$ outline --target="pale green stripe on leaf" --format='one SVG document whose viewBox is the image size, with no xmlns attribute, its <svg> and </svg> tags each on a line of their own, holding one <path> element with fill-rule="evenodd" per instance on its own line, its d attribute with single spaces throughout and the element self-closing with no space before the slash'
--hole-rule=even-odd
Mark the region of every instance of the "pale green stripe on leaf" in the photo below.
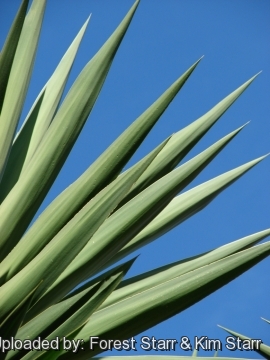
<svg viewBox="0 0 270 360">
<path fill-rule="evenodd" d="M 87 169 L 85 173 L 56 198 L 45 210 L 34 223 L 18 244 L 10 254 L 7 261 L 13 266 L 16 261 L 17 269 L 22 267 L 36 255 L 57 233 L 87 202 L 116 177 L 152 128 L 162 114 L 181 88 L 196 67 L 199 61 L 197 61 L 174 83 L 132 124 L 128 127 L 126 131 L 116 139 L 112 145 Z M 27 248 L 27 259 L 24 255 Z"/>
<path fill-rule="evenodd" d="M 0 287 L 0 319 L 4 318 L 17 304 L 18 302 L 42 280 L 43 281 L 35 294 L 35 300 L 52 284 L 89 240 L 95 232 L 112 211 L 118 203 L 129 190 L 132 185 L 145 169 L 165 144 L 163 144 L 140 162 L 140 166 L 133 167 L 122 176 L 118 178 L 104 189 L 93 199 L 85 206 L 77 214 L 54 238 L 35 258 L 10 280 Z M 54 303 L 54 299 L 60 294 L 56 293 L 53 299 L 49 298 L 44 307 Z M 72 280 L 77 284 L 77 278 Z M 67 293 L 64 293 L 60 298 Z"/>
<path fill-rule="evenodd" d="M 94 313 L 82 330 L 77 334 L 76 338 L 88 341 L 90 333 L 105 339 L 125 339 L 142 332 L 151 327 L 184 310 L 202 299 L 223 286 L 250 268 L 270 254 L 270 242 L 265 243 L 232 255 L 211 264 L 172 279 L 152 288 L 130 297 L 114 305 L 105 308 Z M 87 359 L 87 357 L 96 355 L 99 351 L 92 351 L 90 356 L 90 351 L 80 352 L 76 354 L 76 359 Z M 75 356 L 70 353 L 61 356 L 59 359 L 71 359 Z"/>
<path fill-rule="evenodd" d="M 118 261 L 132 252 L 151 242 L 181 223 L 208 205 L 217 195 L 250 169 L 265 158 L 265 156 L 263 156 L 210 180 L 174 198 L 168 206 L 147 226 L 118 253 L 108 264 Z"/>
<path fill-rule="evenodd" d="M 32 135 L 31 140 L 25 161 L 22 170 L 26 167 L 43 138 L 53 119 L 53 117 L 58 106 L 66 84 L 72 66 L 80 44 L 90 19 L 89 17 L 82 27 L 72 43 L 56 68 L 53 74 L 46 85 L 46 90 L 43 102 L 37 118 L 35 127 Z"/>
<path fill-rule="evenodd" d="M 217 104 L 214 107 L 201 117 L 183 129 L 174 134 L 168 144 L 149 168 L 141 177 L 134 188 L 131 191 L 127 198 L 130 199 L 140 191 L 173 169 L 187 154 L 207 132 L 223 114 L 237 99 L 241 95 L 257 76 L 257 74 Z"/>
<path fill-rule="evenodd" d="M 140 275 L 133 277 L 122 282 L 120 287 L 101 305 L 100 309 L 108 306 L 130 296 L 157 285 L 165 281 L 197 269 L 231 255 L 255 244 L 270 235 L 270 228 L 235 241 L 198 256 L 194 259 L 186 259 L 161 267 Z M 77 294 L 80 291 L 76 291 Z"/>
<path fill-rule="evenodd" d="M 169 174 L 178 174 L 179 183 L 177 193 L 190 183 L 194 178 L 223 148 L 243 127 L 241 127 L 226 136 L 192 159 L 161 179 L 138 195 L 137 197 L 141 196 L 143 198 L 147 191 L 155 186 L 156 189 L 160 189 L 167 186 L 162 183 L 169 181 L 168 180 L 169 176 L 173 176 Z M 158 216 L 147 225 L 129 242 L 116 254 L 109 261 L 105 266 L 106 267 L 115 262 L 153 240 L 164 233 L 164 227 L 168 226 L 167 208 L 168 209 L 172 208 L 170 203 Z M 86 263 L 90 261 L 89 255 L 90 253 L 88 249 L 91 245 L 89 243 L 75 259 L 66 270 L 62 276 L 68 271 L 82 263 Z M 124 217 L 120 214 L 125 213 L 126 206 L 123 206 L 123 210 L 121 208 L 105 222 L 95 236 L 94 236 L 97 240 L 103 236 L 107 236 L 105 232 L 109 230 L 110 223 L 114 220 L 114 216 Z M 195 196 L 190 196 L 193 203 L 192 205 L 198 208 L 201 207 L 200 199 Z M 132 204 L 136 197 L 129 202 Z M 220 180 L 211 180 L 218 183 Z M 213 187 L 212 186 L 208 188 L 212 191 Z M 174 198 L 171 203 L 173 204 L 175 200 Z M 205 189 L 201 192 L 204 194 Z M 194 214 L 194 211 L 189 214 Z M 191 191 L 197 191 L 192 189 Z"/>
<path fill-rule="evenodd" d="M 166 160 L 169 166 L 168 167 L 165 165 L 165 161 L 163 161 L 163 166 L 159 169 L 159 164 L 155 160 L 155 165 L 151 164 L 151 170 L 149 174 L 149 167 L 144 173 L 138 180 L 126 197 L 122 201 L 119 205 L 118 208 L 120 207 L 146 188 L 165 174 L 171 171 L 170 163 L 177 152 L 182 145 L 182 141 L 181 137 L 175 138 L 175 134 L 173 134 L 169 141 L 159 155 L 162 153 L 163 160 Z M 192 176 L 189 176 L 185 181 L 183 188 L 189 184 L 219 153 L 247 124 L 245 124 L 221 139 L 201 153 L 188 162 L 179 167 L 183 169 L 183 173 L 186 171 L 192 173 Z M 154 181 L 142 181 L 146 172 L 148 177 Z M 168 146 L 171 150 L 169 153 L 167 150 Z M 151 173 L 153 174 L 153 178 L 151 177 Z M 193 167 L 193 173 L 191 170 Z"/>
<path fill-rule="evenodd" d="M 44 247 L 46 244 L 45 240 L 38 237 L 36 239 L 35 237 L 31 238 L 31 242 L 27 241 L 27 237 L 23 237 L 19 243 L 15 247 L 8 255 L 1 264 L 0 273 L 1 283 L 5 282 L 12 278 L 15 274 L 25 267 Z M 120 193 L 119 198 L 115 198 L 115 207 L 118 203 L 136 181 L 141 174 L 146 170 L 149 165 L 166 144 L 169 139 L 167 139 L 157 147 L 149 154 L 133 166 L 118 177 L 115 181 L 118 184 L 120 184 L 119 187 L 124 186 Z M 84 274 L 81 274 L 82 278 L 80 281 L 83 281 Z M 111 184 L 107 186 L 110 188 Z M 53 216 L 51 220 L 53 223 Z M 103 193 L 105 190 L 103 188 Z M 50 226 L 50 224 L 45 224 Z"/>
<path fill-rule="evenodd" d="M 22 175 L 19 182 L 14 186 L 12 190 L 2 203 L 0 210 L 0 216 L 2 224 L 0 231 L 0 242 L 1 260 L 5 257 L 19 240 L 21 236 L 28 226 L 59 172 L 74 144 L 98 96 L 117 50 L 126 32 L 138 4 L 137 0 L 124 19 L 112 35 L 82 71 L 71 88 L 54 118 L 41 143 Z"/>
<path fill-rule="evenodd" d="M 5 197 L 17 181 L 21 173 L 33 155 L 36 149 L 42 140 L 51 122 L 59 104 L 62 95 L 71 69 L 81 41 L 89 21 L 89 18 L 81 29 L 76 37 L 61 60 L 56 69 L 47 83 L 41 91 L 29 112 L 23 125 L 22 126 L 13 143 L 10 155 L 1 184 L 0 195 L 0 202 L 2 202 Z"/>
<path fill-rule="evenodd" d="M 45 296 L 52 296 L 57 292 L 56 288 L 62 287 L 72 291 L 73 278 L 75 274 L 85 274 L 86 278 L 91 276 L 100 269 L 104 264 L 105 258 L 112 257 L 123 245 L 129 241 L 167 205 L 175 195 L 187 185 L 198 173 L 241 129 L 241 127 L 214 145 L 207 151 L 184 165 L 165 176 L 157 182 L 149 187 L 112 215 L 101 227 L 81 252 L 60 276 Z M 99 252 L 100 256 L 96 257 Z"/>
<path fill-rule="evenodd" d="M 6 90 L 0 121 L 0 181 L 1 181 L 12 144 L 14 136 L 22 110 L 31 76 L 33 66 L 42 22 L 45 8 L 46 0 L 34 0 L 28 13 L 25 18 L 19 41 L 17 47 L 12 66 Z"/>
<path fill-rule="evenodd" d="M 181 168 L 178 168 L 149 187 L 130 201 L 111 216 L 106 221 L 94 235 L 84 248 L 74 259 L 68 267 L 63 272 L 42 298 L 43 305 L 58 292 L 61 288 L 72 290 L 73 279 L 83 273 L 88 277 L 93 275 L 104 267 L 104 263 L 114 256 L 119 249 L 129 241 L 155 217 L 171 200 L 181 187 L 183 180 L 183 173 Z M 226 186 L 263 159 L 260 158 L 231 171 L 224 176 L 217 180 L 221 185 Z M 190 173 L 185 173 L 186 178 Z"/>
</svg>

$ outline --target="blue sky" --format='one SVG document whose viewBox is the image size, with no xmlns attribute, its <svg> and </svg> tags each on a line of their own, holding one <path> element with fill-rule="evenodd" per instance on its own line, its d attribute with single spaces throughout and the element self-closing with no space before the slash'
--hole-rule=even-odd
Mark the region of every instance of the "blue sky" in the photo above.
<svg viewBox="0 0 270 360">
<path fill-rule="evenodd" d="M 62 171 L 42 206 L 41 210 L 60 192 L 80 175 L 102 151 L 165 90 L 174 80 L 204 54 L 203 60 L 167 110 L 130 163 L 137 161 L 167 137 L 201 116 L 219 101 L 259 71 L 264 71 L 191 152 L 185 159 L 189 159 L 222 137 L 250 120 L 252 121 L 193 182 L 190 188 L 270 151 L 269 137 L 270 131 L 269 115 L 270 67 L 269 41 L 270 37 L 270 3 L 266 0 L 236 0 L 232 1 L 198 0 L 142 0 L 118 52 L 97 102 L 81 135 Z M 270 159 L 267 158 L 220 195 L 204 210 L 155 242 L 139 251 L 140 255 L 128 275 L 134 275 L 185 257 L 192 256 L 269 227 L 270 199 Z M 191 337 L 205 335 L 211 338 L 225 339 L 226 334 L 216 326 L 219 324 L 254 338 L 260 338 L 270 345 L 269 326 L 261 320 L 260 316 L 270 319 L 269 298 L 270 271 L 269 258 L 231 283 L 184 312 L 146 331 L 142 335 L 159 338 L 178 338 L 185 335 Z M 61 57 L 90 13 L 92 16 L 72 71 L 67 88 L 71 85 L 82 68 L 109 36 L 132 5 L 133 0 L 75 0 L 48 0 L 33 77 L 22 118 L 26 115 L 33 101 L 53 71 Z M 0 43 L 2 44 L 20 1 L 0 0 Z M 225 349 L 220 355 L 255 358 L 260 357 L 255 353 L 231 352 Z M 172 355 L 185 354 L 178 348 Z M 211 355 L 206 352 L 200 352 L 201 356 Z"/>
</svg>

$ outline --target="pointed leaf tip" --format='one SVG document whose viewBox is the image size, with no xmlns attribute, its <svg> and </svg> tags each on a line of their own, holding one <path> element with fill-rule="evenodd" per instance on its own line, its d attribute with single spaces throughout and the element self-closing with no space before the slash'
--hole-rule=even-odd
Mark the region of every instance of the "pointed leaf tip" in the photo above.
<svg viewBox="0 0 270 360">
<path fill-rule="evenodd" d="M 251 82 L 256 78 L 256 77 L 262 73 L 262 71 L 259 71 L 259 72 L 254 75 L 254 76 L 249 79 L 251 80 L 247 80 Z"/>
<path fill-rule="evenodd" d="M 190 68 L 190 69 L 194 70 L 203 58 L 204 56 L 204 55 L 198 59 Z"/>
<path fill-rule="evenodd" d="M 242 127 L 242 128 L 249 124 L 251 121 L 251 120 L 247 121 Z"/>
<path fill-rule="evenodd" d="M 121 265 L 123 265 L 123 267 L 122 271 L 126 273 L 125 274 L 128 272 L 138 257 L 140 255 L 138 255 L 136 256 L 125 263 Z"/>
<path fill-rule="evenodd" d="M 133 4 L 129 11 L 130 12 L 135 12 L 135 11 L 139 4 L 140 0 L 136 0 Z"/>
<path fill-rule="evenodd" d="M 247 122 L 238 128 L 233 132 L 237 133 L 240 132 L 242 129 L 250 123 L 250 121 Z"/>
<path fill-rule="evenodd" d="M 91 12 L 90 14 L 86 20 L 84 24 L 85 28 L 87 26 L 91 18 L 92 14 Z"/>
<path fill-rule="evenodd" d="M 269 156 L 270 154 L 270 152 L 266 154 L 267 155 L 262 156 L 259 158 L 257 159 L 260 161 Z"/>
<path fill-rule="evenodd" d="M 268 153 L 267 154 L 257 158 L 253 160 L 246 164 L 251 164 L 249 165 L 253 166 L 265 159 L 265 158 L 269 156 L 270 152 Z"/>
</svg>

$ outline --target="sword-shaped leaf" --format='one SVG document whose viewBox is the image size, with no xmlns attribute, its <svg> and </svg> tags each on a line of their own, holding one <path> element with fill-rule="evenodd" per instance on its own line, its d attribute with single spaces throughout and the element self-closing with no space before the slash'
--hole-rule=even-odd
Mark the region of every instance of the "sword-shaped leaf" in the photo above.
<svg viewBox="0 0 270 360">
<path fill-rule="evenodd" d="M 161 267 L 140 275 L 133 277 L 122 282 L 119 288 L 101 305 L 100 309 L 109 306 L 141 291 L 175 277 L 197 269 L 207 265 L 250 247 L 270 235 L 270 229 L 269 229 L 256 233 L 217 248 L 204 254 L 201 254 L 194 259 L 186 259 Z M 80 289 L 74 292 L 78 293 Z"/>
<path fill-rule="evenodd" d="M 89 19 L 88 19 L 78 34 L 61 60 L 53 74 L 47 83 L 41 91 L 29 112 L 21 129 L 14 140 L 9 158 L 1 184 L 0 193 L 0 202 L 4 201 L 3 200 L 15 184 L 20 176 L 21 173 L 33 155 L 44 136 L 52 120 L 61 98 L 72 66 L 80 44 L 88 23 Z"/>
<path fill-rule="evenodd" d="M 208 131 L 222 115 L 236 100 L 252 82 L 257 76 L 257 74 L 217 104 L 214 107 L 201 117 L 189 125 L 173 135 L 170 141 L 145 173 L 141 177 L 124 200 L 122 201 L 125 202 L 129 200 L 141 191 L 154 182 L 172 170 L 187 154 Z"/>
<path fill-rule="evenodd" d="M 23 0 L 15 18 L 9 32 L 2 50 L 0 56 L 0 70 L 1 74 L 0 81 L 0 114 L 1 111 L 7 86 L 14 57 L 17 47 L 23 25 L 28 5 L 29 0 Z"/>
<path fill-rule="evenodd" d="M 150 289 L 143 291 L 120 302 L 100 310 L 93 314 L 91 319 L 77 335 L 75 339 L 81 339 L 88 341 L 89 337 L 94 335 L 104 339 L 127 339 L 163 321 L 184 310 L 207 296 L 237 277 L 262 260 L 270 254 L 270 243 L 268 242 L 232 255 L 208 265 L 174 278 Z M 76 359 L 86 359 L 95 355 L 101 351 L 99 349 L 91 350 L 87 349 L 83 352 L 76 353 Z M 75 358 L 73 353 L 66 353 L 58 358 L 62 360 Z"/>
<path fill-rule="evenodd" d="M 18 244 L 3 261 L 2 266 L 2 273 L 9 272 L 7 279 L 11 278 L 12 276 L 26 265 L 46 244 L 49 239 L 43 236 L 49 226 L 48 225 L 42 227 L 45 231 L 39 231 L 36 237 L 35 235 L 34 237 L 32 229 L 24 236 Z M 190 172 L 192 175 L 185 179 L 185 185 L 191 182 L 218 153 L 242 130 L 243 126 L 236 130 L 226 136 L 213 145 L 196 157 L 191 161 L 194 167 L 193 172 L 191 170 L 192 168 L 188 162 L 188 167 L 185 163 L 183 166 L 184 171 Z M 54 215 L 51 221 L 55 224 L 55 218 Z"/>
<path fill-rule="evenodd" d="M 0 242 L 1 260 L 6 256 L 19 240 L 22 234 L 28 226 L 51 186 L 57 176 L 82 129 L 85 122 L 96 100 L 104 82 L 114 57 L 133 16 L 138 4 L 137 0 L 113 34 L 84 68 L 74 83 L 63 102 L 54 119 L 47 131 L 40 145 L 20 178 L 1 205 L 0 212 L 1 223 L 0 236 Z"/>
<path fill-rule="evenodd" d="M 29 238 L 24 237 L 3 261 L 0 268 L 0 283 L 4 283 L 13 277 L 17 273 L 27 265 L 47 244 L 45 240 L 39 237 L 33 237 L 30 242 Z M 169 139 L 167 139 L 158 146 L 149 154 L 129 169 L 122 174 L 116 181 L 121 188 L 123 181 L 127 181 L 127 183 L 119 194 L 119 199 L 115 198 L 115 202 L 116 206 L 118 203 L 136 181 L 141 174 L 146 170 L 149 165 L 166 144 Z M 46 225 L 50 226 L 50 223 Z"/>
<path fill-rule="evenodd" d="M 156 102 L 152 105 L 121 135 L 114 142 L 82 175 L 53 201 L 38 218 L 16 246 L 7 257 L 7 261 L 12 267 L 17 261 L 17 269 L 26 264 L 24 260 L 25 248 L 29 249 L 28 253 L 27 262 L 31 260 L 61 229 L 87 202 L 116 177 L 137 149 L 146 136 L 189 77 L 199 62 L 197 62 L 192 66 L 158 98 Z"/>
<path fill-rule="evenodd" d="M 7 85 L 0 119 L 0 181 L 1 181 L 8 158 L 19 119 L 22 110 L 30 80 L 38 43 L 39 36 L 45 8 L 46 0 L 34 0 L 28 13 L 25 18 L 14 58 Z"/>
<path fill-rule="evenodd" d="M 37 312 L 44 308 L 52 299 L 59 300 L 76 286 L 76 281 L 83 275 L 87 278 L 91 277 L 103 267 L 110 258 L 114 255 L 157 215 L 171 200 L 181 189 L 186 179 L 191 174 L 179 167 L 150 186 L 122 207 L 112 215 L 106 221 L 95 234 L 80 253 L 74 259 L 71 263 L 29 312 L 32 316 Z M 218 179 L 224 186 L 234 181 L 263 159 L 259 158 L 237 168 L 223 175 L 222 180 Z M 190 169 L 195 170 L 191 165 Z"/>
<path fill-rule="evenodd" d="M 227 188 L 231 184 L 257 163 L 265 158 L 265 156 L 257 159 L 208 181 L 174 198 L 170 204 L 147 226 L 110 260 L 106 265 L 106 267 L 118 261 L 129 254 L 153 241 L 201 210 L 205 208 L 211 201 L 215 199 L 217 195 Z"/>
<path fill-rule="evenodd" d="M 43 339 L 52 340 L 59 336 L 60 340 L 64 336 L 66 337 L 84 324 L 88 320 L 91 315 L 110 294 L 115 289 L 132 265 L 134 261 L 134 259 L 118 267 L 108 276 L 104 277 L 102 281 L 98 282 L 93 286 L 85 291 L 66 300 L 52 306 L 47 309 L 38 316 L 21 327 L 16 336 L 18 339 L 34 339 L 40 337 Z M 22 358 L 22 351 L 11 351 L 6 359 L 18 360 Z M 31 351 L 23 359 L 34 359 L 42 352 Z M 59 351 L 57 351 L 55 355 L 59 356 Z"/>
<path fill-rule="evenodd" d="M 166 232 L 166 228 L 170 229 L 178 224 L 187 218 L 187 208 L 190 209 L 189 216 L 194 215 L 194 207 L 198 211 L 202 205 L 200 196 L 205 198 L 205 206 L 210 202 L 209 195 L 213 194 L 212 199 L 217 195 L 216 187 L 221 191 L 232 182 L 231 175 L 235 180 L 244 173 L 239 169 L 235 169 L 230 173 L 226 173 L 214 179 L 189 191 L 194 193 L 190 196 L 189 192 L 182 194 L 175 199 L 148 225 L 137 235 L 109 260 L 105 267 L 114 263 L 130 253 L 147 244 Z M 201 153 L 186 163 L 179 167 L 176 171 L 180 173 L 180 186 L 179 191 L 189 184 L 194 178 L 222 149 L 242 128 L 241 127 L 223 138 Z M 82 263 L 86 263 L 88 260 L 90 244 L 88 244 L 79 255 L 75 258 L 73 262 L 66 270 L 62 276 L 68 271 Z M 106 228 L 108 220 L 104 224 L 100 231 Z M 249 165 L 245 164 L 243 169 L 249 168 Z M 189 202 L 185 201 L 186 193 L 188 197 Z M 183 206 L 185 210 L 183 218 Z M 175 203 L 178 198 L 177 207 Z M 172 206 L 175 211 L 171 210 Z"/>
<path fill-rule="evenodd" d="M 162 148 L 166 142 L 163 142 L 161 145 L 140 162 L 140 167 L 135 166 L 116 179 L 85 205 L 77 214 L 54 238 L 35 258 L 10 280 L 0 287 L 0 320 L 4 319 L 8 313 L 14 309 L 18 304 L 41 280 L 43 281 L 37 290 L 34 296 L 34 301 L 52 284 L 78 253 L 85 245 L 91 237 L 129 190 L 132 185 Z"/>
<path fill-rule="evenodd" d="M 117 269 L 121 268 L 124 264 L 129 264 L 129 263 L 133 264 L 133 262 L 137 259 L 138 255 L 127 262 L 123 264 L 121 264 L 105 272 L 89 281 L 88 281 L 83 285 L 79 286 L 76 290 L 74 290 L 64 297 L 61 301 L 63 301 L 81 292 L 82 291 L 87 289 L 93 286 L 97 283 L 104 280 L 106 278 L 107 278 L 117 271 Z"/>
<path fill-rule="evenodd" d="M 269 359 L 270 357 L 270 346 L 268 346 L 262 343 L 260 344 L 258 349 L 255 342 L 253 350 L 255 351 L 264 357 L 264 358 Z M 226 331 L 230 334 L 237 338 L 241 339 L 242 341 L 249 340 L 245 342 L 251 344 L 250 341 L 252 341 L 252 339 L 246 336 L 228 329 L 222 326 L 218 325 L 221 328 Z"/>
</svg>

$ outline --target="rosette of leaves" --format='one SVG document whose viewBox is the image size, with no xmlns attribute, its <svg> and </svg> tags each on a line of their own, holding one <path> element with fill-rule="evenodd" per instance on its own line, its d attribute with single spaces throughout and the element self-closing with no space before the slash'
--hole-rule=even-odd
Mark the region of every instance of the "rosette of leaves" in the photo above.
<svg viewBox="0 0 270 360">
<path fill-rule="evenodd" d="M 268 256 L 270 251 L 270 242 L 255 245 L 270 234 L 269 228 L 192 258 L 181 260 L 129 279 L 122 280 L 136 258 L 114 265 L 136 250 L 153 241 L 208 205 L 217 195 L 261 161 L 264 156 L 231 170 L 187 191 L 183 191 L 191 182 L 241 130 L 243 126 L 228 134 L 190 160 L 177 166 L 195 145 L 254 80 L 254 76 L 230 94 L 197 120 L 168 138 L 133 166 L 123 171 L 125 166 L 198 65 L 200 59 L 192 65 L 114 141 L 111 145 L 83 174 L 52 201 L 37 219 L 35 215 L 61 169 L 80 133 L 95 103 L 119 46 L 126 32 L 139 3 L 137 0 L 114 32 L 91 60 L 85 66 L 62 101 L 62 97 L 71 68 L 89 19 L 85 23 L 64 55 L 50 78 L 41 90 L 18 132 L 16 133 L 30 81 L 46 4 L 46 0 L 33 0 L 28 12 L 28 0 L 23 0 L 0 55 L 0 202 L 0 336 L 5 339 L 33 340 L 39 338 L 51 340 L 59 336 L 61 348 L 57 351 L 51 350 L 31 351 L 27 349 L 2 352 L 0 356 L 6 359 L 87 359 L 99 353 L 100 349 L 80 351 L 76 354 L 62 350 L 61 338 L 88 340 L 90 335 L 106 339 L 126 339 L 186 309 L 226 284 Z"/>
</svg>

